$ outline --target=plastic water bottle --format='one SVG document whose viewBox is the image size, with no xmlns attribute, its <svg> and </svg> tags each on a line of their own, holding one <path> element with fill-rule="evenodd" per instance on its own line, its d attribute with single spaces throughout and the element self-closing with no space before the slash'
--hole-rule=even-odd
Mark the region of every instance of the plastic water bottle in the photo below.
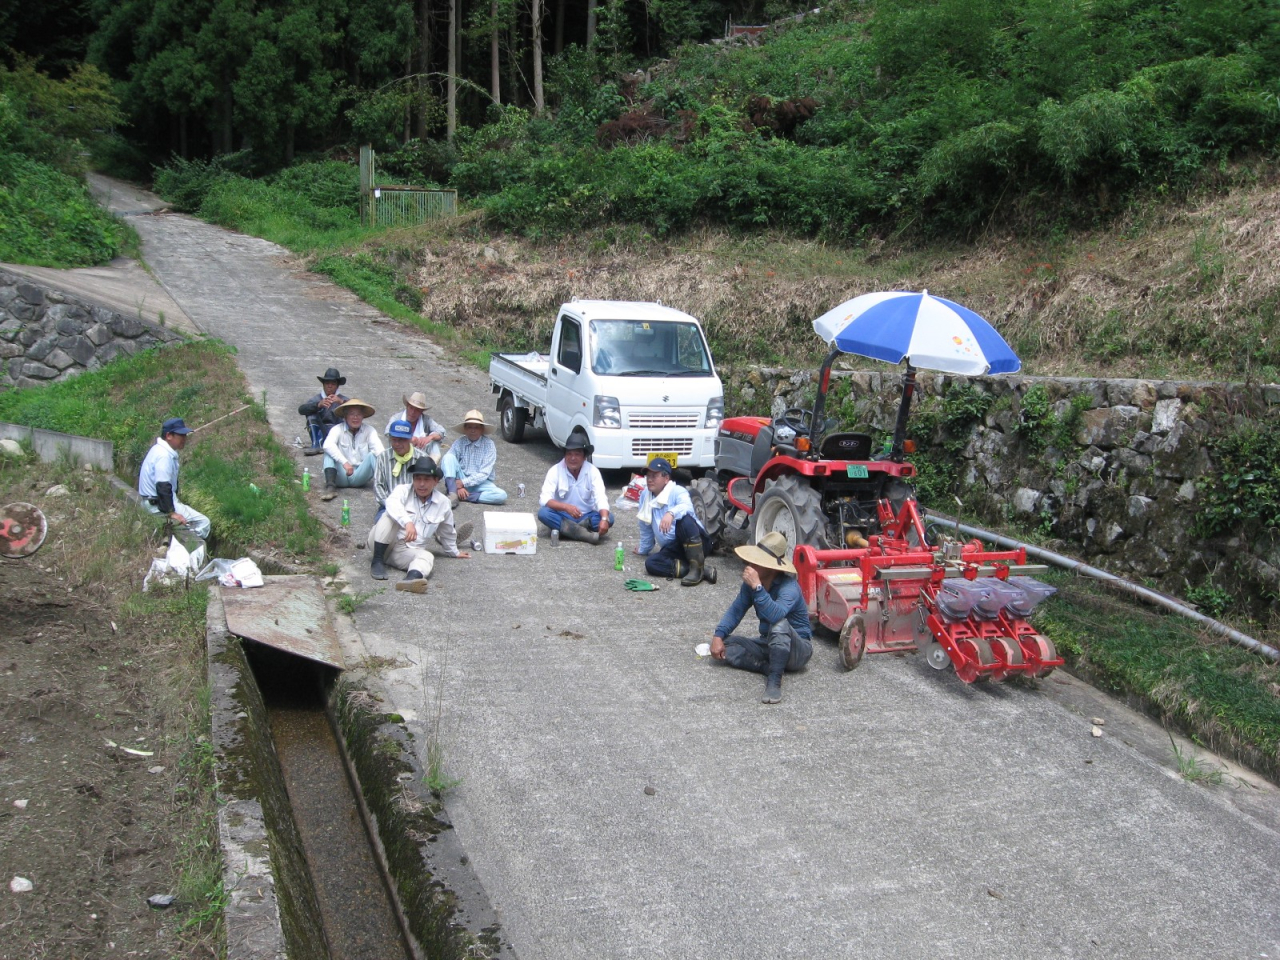
<svg viewBox="0 0 1280 960">
<path fill-rule="evenodd" d="M 341 514 L 341 524 L 344 526 L 348 526 L 350 522 L 350 513 L 349 500 L 344 499 L 343 502 Z"/>
<path fill-rule="evenodd" d="M 310 490 L 310 484 L 311 476 L 310 478 L 309 468 L 304 466 L 301 483 L 302 489 L 305 493 Z"/>
<path fill-rule="evenodd" d="M 554 528 L 551 532 L 550 542 L 552 547 L 557 547 L 560 542 L 560 531 Z"/>
<path fill-rule="evenodd" d="M 625 550 L 622 542 L 618 542 L 615 551 L 614 567 L 615 571 L 623 571 L 625 562 Z"/>
</svg>

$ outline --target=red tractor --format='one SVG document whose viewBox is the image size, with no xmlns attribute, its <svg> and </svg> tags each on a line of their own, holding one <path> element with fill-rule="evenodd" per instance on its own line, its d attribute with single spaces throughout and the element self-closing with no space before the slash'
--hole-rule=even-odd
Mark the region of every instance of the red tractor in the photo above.
<svg viewBox="0 0 1280 960">
<path fill-rule="evenodd" d="M 845 669 L 854 669 L 865 653 L 921 651 L 935 669 L 953 666 L 963 682 L 1002 680 L 1011 675 L 1045 676 L 1062 663 L 1051 641 L 1036 631 L 1025 619 L 1039 602 L 1055 590 L 1025 575 L 1044 571 L 1046 567 L 1027 564 L 1025 550 L 990 551 L 978 541 L 932 543 L 911 482 L 917 471 L 903 459 L 910 448 L 905 429 L 917 378 L 913 358 L 888 341 L 903 339 L 932 368 L 961 373 L 1017 370 L 1018 360 L 1000 337 L 979 316 L 926 294 L 876 294 L 844 304 L 815 321 L 814 328 L 834 345 L 821 367 L 813 409 L 789 409 L 778 419 L 740 417 L 724 420 L 717 439 L 716 474 L 727 485 L 722 499 L 714 481 L 704 477 L 691 486 L 696 509 L 712 537 L 722 538 L 727 524 L 746 530 L 754 543 L 771 531 L 781 532 L 792 546 L 801 588 L 815 622 L 837 633 Z M 867 433 L 838 431 L 824 415 L 833 362 L 843 352 L 857 352 L 883 360 L 908 361 L 893 436 L 882 452 L 873 454 L 874 439 Z M 920 336 L 901 338 L 897 314 L 875 319 L 871 333 L 882 342 L 840 340 L 858 318 L 860 301 L 876 300 L 868 314 L 889 298 L 915 299 L 911 324 L 922 326 L 934 342 L 919 348 Z M 939 303 L 963 315 L 964 327 L 941 324 Z"/>
</svg>

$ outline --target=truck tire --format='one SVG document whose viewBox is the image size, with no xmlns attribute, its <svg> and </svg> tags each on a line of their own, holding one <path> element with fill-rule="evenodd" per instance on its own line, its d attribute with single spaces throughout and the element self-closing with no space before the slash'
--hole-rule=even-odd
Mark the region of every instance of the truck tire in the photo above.
<svg viewBox="0 0 1280 960">
<path fill-rule="evenodd" d="M 502 437 L 508 442 L 513 444 L 520 443 L 523 439 L 528 413 L 524 407 L 516 405 L 512 396 L 508 394 L 501 402 L 500 409 L 500 428 Z"/>
<path fill-rule="evenodd" d="M 720 490 L 712 479 L 704 477 L 693 482 L 688 489 L 696 515 L 712 541 L 713 549 L 718 551 L 723 546 L 724 522 L 724 505 Z"/>
<path fill-rule="evenodd" d="M 752 518 L 751 542 L 758 544 L 765 535 L 775 531 L 783 534 L 793 550 L 800 545 L 808 545 L 818 549 L 831 549 L 831 543 L 827 520 L 822 510 L 820 494 L 801 477 L 794 475 L 785 475 L 769 483 L 755 502 Z"/>
</svg>

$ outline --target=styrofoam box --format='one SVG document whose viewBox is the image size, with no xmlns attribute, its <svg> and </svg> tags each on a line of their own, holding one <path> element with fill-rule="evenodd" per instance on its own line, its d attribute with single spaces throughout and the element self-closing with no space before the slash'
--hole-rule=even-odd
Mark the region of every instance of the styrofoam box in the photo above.
<svg viewBox="0 0 1280 960">
<path fill-rule="evenodd" d="M 485 525 L 484 549 L 487 554 L 502 554 L 531 555 L 536 553 L 537 539 L 537 527 L 534 514 L 488 511 L 484 513 Z"/>
</svg>

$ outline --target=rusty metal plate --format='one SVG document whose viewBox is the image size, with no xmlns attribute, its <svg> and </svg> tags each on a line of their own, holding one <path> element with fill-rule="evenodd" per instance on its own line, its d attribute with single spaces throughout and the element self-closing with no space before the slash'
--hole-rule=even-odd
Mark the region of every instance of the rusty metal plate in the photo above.
<svg viewBox="0 0 1280 960">
<path fill-rule="evenodd" d="M 43 543 L 47 532 L 47 522 L 42 512 L 32 504 L 24 502 L 12 502 L 0 509 L 0 554 L 8 558 L 23 558 L 34 554 Z"/>
<path fill-rule="evenodd" d="M 345 665 L 319 582 L 312 576 L 267 576 L 261 589 L 223 589 L 222 596 L 228 629 L 231 633 L 341 670 Z"/>
</svg>

